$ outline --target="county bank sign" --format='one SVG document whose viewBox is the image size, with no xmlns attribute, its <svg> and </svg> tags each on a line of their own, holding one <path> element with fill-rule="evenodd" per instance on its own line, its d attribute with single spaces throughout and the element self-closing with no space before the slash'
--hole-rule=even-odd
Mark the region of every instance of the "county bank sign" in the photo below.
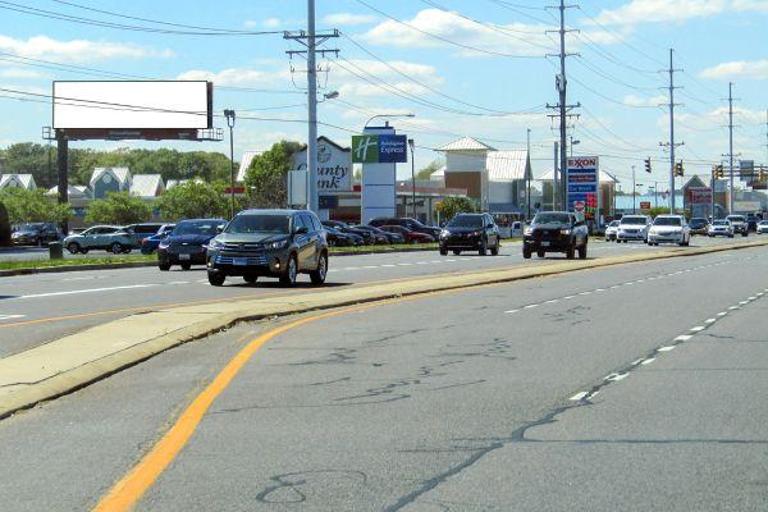
<svg viewBox="0 0 768 512">
<path fill-rule="evenodd" d="M 352 161 L 349 148 L 343 148 L 322 135 L 317 141 L 317 188 L 319 193 L 330 192 L 352 191 Z M 294 156 L 295 169 L 305 170 L 307 166 L 306 148 Z"/>
</svg>

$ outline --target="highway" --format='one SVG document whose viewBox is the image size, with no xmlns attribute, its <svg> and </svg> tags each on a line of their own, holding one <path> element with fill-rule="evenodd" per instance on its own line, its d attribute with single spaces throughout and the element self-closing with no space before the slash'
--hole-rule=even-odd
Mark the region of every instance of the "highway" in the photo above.
<svg viewBox="0 0 768 512">
<path fill-rule="evenodd" d="M 767 379 L 768 249 L 762 247 L 619 266 L 403 299 L 271 322 L 248 323 L 177 348 L 71 394 L 0 421 L 0 501 L 8 512 L 51 510 L 118 510 L 135 505 L 138 511 L 649 511 L 764 511 L 768 496 Z M 432 253 L 338 259 L 333 282 L 353 282 L 521 263 L 513 246 L 500 258 L 461 257 L 455 262 L 415 264 L 440 259 Z M 59 276 L 46 276 L 50 290 L 79 289 Z M 632 251 L 641 246 L 606 244 L 594 255 Z M 88 292 L 91 300 L 112 308 L 115 293 Z M 216 293 L 273 293 L 271 288 L 244 289 L 235 286 Z M 192 298 L 190 290 L 212 290 L 196 284 L 167 287 Z M 138 285 L 159 275 L 143 270 L 129 273 Z M 414 264 L 356 271 L 363 265 Z"/>
<path fill-rule="evenodd" d="M 171 272 L 161 272 L 155 267 L 70 272 L 19 276 L 0 278 L 0 357 L 4 357 L 102 322 L 157 307 L 270 295 L 278 296 L 313 291 L 307 276 L 300 276 L 300 286 L 293 290 L 281 289 L 276 279 L 262 279 L 254 286 L 247 285 L 241 278 L 231 278 L 223 289 L 209 286 L 203 267 L 195 267 L 188 273 L 175 266 Z M 523 262 L 519 241 L 506 244 L 498 257 L 480 257 L 475 253 L 441 257 L 436 251 L 425 251 L 331 257 L 327 286 L 346 286 L 419 276 L 530 264 L 536 261 Z M 669 250 L 669 247 L 649 248 L 642 244 L 612 244 L 592 241 L 590 257 L 614 255 L 639 250 Z M 697 238 L 696 244 L 726 243 L 726 239 L 712 240 Z M 561 255 L 554 255 L 543 263 L 561 260 Z"/>
</svg>

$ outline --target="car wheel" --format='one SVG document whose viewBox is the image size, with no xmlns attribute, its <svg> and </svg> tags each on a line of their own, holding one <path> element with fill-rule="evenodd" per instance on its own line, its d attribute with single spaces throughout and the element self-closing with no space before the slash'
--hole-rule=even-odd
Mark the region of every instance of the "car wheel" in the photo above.
<svg viewBox="0 0 768 512">
<path fill-rule="evenodd" d="M 122 253 L 124 249 L 122 245 L 118 242 L 114 242 L 110 247 L 110 251 L 114 254 L 118 254 Z"/>
<path fill-rule="evenodd" d="M 72 254 L 76 254 L 81 251 L 79 244 L 75 243 L 76 242 L 72 242 L 67 245 L 67 250 Z"/>
<path fill-rule="evenodd" d="M 579 259 L 586 259 L 587 257 L 587 243 L 585 242 L 583 246 L 579 247 L 578 251 Z"/>
<path fill-rule="evenodd" d="M 525 247 L 523 249 L 523 255 L 524 259 L 530 259 L 531 257 L 531 251 L 529 248 Z"/>
<path fill-rule="evenodd" d="M 453 250 L 453 254 L 457 256 L 459 256 L 461 253 L 461 251 L 459 250 Z"/>
<path fill-rule="evenodd" d="M 538 250 L 537 253 L 537 257 L 540 258 L 544 258 L 546 255 L 545 251 L 541 250 Z"/>
<path fill-rule="evenodd" d="M 728 237 L 729 238 L 734 238 L 734 235 L 733 234 L 729 234 Z"/>
<path fill-rule="evenodd" d="M 169 271 L 171 267 L 172 266 L 168 263 L 159 263 L 158 266 L 159 270 L 162 271 Z"/>
<path fill-rule="evenodd" d="M 500 245 L 497 243 L 490 251 L 492 256 L 498 256 L 500 249 Z"/>
<path fill-rule="evenodd" d="M 316 270 L 310 272 L 310 277 L 312 284 L 316 285 L 320 285 L 324 283 L 326 279 L 328 267 L 328 256 L 324 251 L 320 256 Z"/>
<path fill-rule="evenodd" d="M 80 252 L 85 255 L 86 254 L 90 251 L 89 250 L 88 248 L 82 248 L 81 247 Z"/>
<path fill-rule="evenodd" d="M 258 276 L 253 274 L 248 274 L 243 276 L 244 281 L 249 284 L 254 284 L 258 281 Z"/>
<path fill-rule="evenodd" d="M 191 263 L 187 262 L 185 262 L 180 264 L 181 268 L 185 271 L 189 271 L 191 268 Z"/>
<path fill-rule="evenodd" d="M 447 249 L 443 249 L 441 248 L 439 252 L 440 252 L 440 255 L 445 256 L 449 255 L 448 254 L 448 250 Z"/>
<path fill-rule="evenodd" d="M 566 254 L 567 259 L 574 259 L 575 257 L 575 247 L 576 246 L 572 245 L 567 249 Z"/>
<path fill-rule="evenodd" d="M 296 257 L 295 255 L 291 255 L 288 260 L 285 271 L 283 273 L 280 277 L 280 283 L 284 286 L 291 286 L 295 285 L 298 272 Z"/>
<path fill-rule="evenodd" d="M 747 237 L 748 236 L 748 232 L 743 232 L 742 235 L 743 237 Z"/>
<path fill-rule="evenodd" d="M 211 285 L 219 287 L 223 285 L 225 281 L 226 277 L 224 274 L 216 272 L 216 273 L 212 272 L 208 272 L 208 280 Z"/>
<path fill-rule="evenodd" d="M 478 253 L 481 256 L 486 256 L 487 254 L 487 241 L 483 240 L 482 243 L 481 247 L 479 248 Z"/>
</svg>

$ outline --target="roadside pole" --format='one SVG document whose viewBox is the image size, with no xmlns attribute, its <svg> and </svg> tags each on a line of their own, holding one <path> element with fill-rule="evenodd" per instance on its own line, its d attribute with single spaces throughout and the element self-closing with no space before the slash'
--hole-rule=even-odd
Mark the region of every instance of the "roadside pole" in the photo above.
<svg viewBox="0 0 768 512">
<path fill-rule="evenodd" d="M 632 172 L 632 178 L 633 186 L 632 190 L 633 206 L 633 214 L 636 214 L 636 185 L 635 170 L 635 166 L 633 165 L 631 166 Z"/>
<path fill-rule="evenodd" d="M 559 159 L 559 154 L 558 143 L 556 140 L 554 143 L 554 156 L 553 179 L 553 189 L 552 194 L 553 207 L 552 209 L 556 211 L 560 209 L 559 206 L 560 203 L 559 198 L 560 194 L 559 185 L 558 172 L 559 174 L 559 167 L 558 163 Z"/>
</svg>

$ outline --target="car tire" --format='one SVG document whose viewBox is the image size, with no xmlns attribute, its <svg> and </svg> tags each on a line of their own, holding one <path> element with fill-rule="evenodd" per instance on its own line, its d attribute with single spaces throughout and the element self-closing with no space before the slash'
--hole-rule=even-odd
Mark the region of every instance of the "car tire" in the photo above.
<svg viewBox="0 0 768 512">
<path fill-rule="evenodd" d="M 208 272 L 208 280 L 211 285 L 218 287 L 223 286 L 226 278 L 225 274 L 217 272 Z"/>
<path fill-rule="evenodd" d="M 184 271 L 189 271 L 191 268 L 191 263 L 187 262 L 179 264 Z"/>
<path fill-rule="evenodd" d="M 587 242 L 585 242 L 582 246 L 578 248 L 578 253 L 579 259 L 583 259 L 582 260 L 587 258 Z"/>
<path fill-rule="evenodd" d="M 570 245 L 566 252 L 566 257 L 571 260 L 575 258 L 575 251 L 576 253 L 575 247 L 574 245 Z"/>
<path fill-rule="evenodd" d="M 76 254 L 80 252 L 81 250 L 80 245 L 75 242 L 72 242 L 67 245 L 67 250 L 72 254 Z"/>
<path fill-rule="evenodd" d="M 162 271 L 169 271 L 171 267 L 172 266 L 168 263 L 159 263 L 158 266 L 159 270 Z"/>
<path fill-rule="evenodd" d="M 453 254 L 457 256 L 459 256 L 461 253 L 461 251 L 459 250 L 453 250 Z"/>
<path fill-rule="evenodd" d="M 532 254 L 530 249 L 526 247 L 524 247 L 523 250 L 523 258 L 526 259 L 530 259 Z"/>
<path fill-rule="evenodd" d="M 243 276 L 244 281 L 249 284 L 254 284 L 258 281 L 258 276 L 253 274 L 248 274 Z"/>
<path fill-rule="evenodd" d="M 478 254 L 481 256 L 486 256 L 488 251 L 487 250 L 487 241 L 485 240 L 483 240 L 481 246 L 478 250 Z"/>
<path fill-rule="evenodd" d="M 285 286 L 290 287 L 295 285 L 298 273 L 298 266 L 296 256 L 292 254 L 289 258 L 286 267 L 285 271 L 281 274 L 279 279 L 281 285 Z"/>
<path fill-rule="evenodd" d="M 537 257 L 540 258 L 544 258 L 546 256 L 546 252 L 542 250 L 538 250 L 537 253 Z"/>
<path fill-rule="evenodd" d="M 440 249 L 439 252 L 441 256 L 447 256 L 448 254 L 448 250 L 446 249 Z"/>
<path fill-rule="evenodd" d="M 313 285 L 320 285 L 324 284 L 327 275 L 328 267 L 328 258 L 327 253 L 323 252 L 320 256 L 317 268 L 313 271 L 310 272 L 310 278 Z"/>
<path fill-rule="evenodd" d="M 500 245 L 497 243 L 490 251 L 492 256 L 498 256 L 500 251 Z"/>
<path fill-rule="evenodd" d="M 86 254 L 90 251 L 89 250 L 88 248 L 82 248 L 81 247 L 80 252 L 85 255 Z"/>
<path fill-rule="evenodd" d="M 747 237 L 748 236 L 748 232 L 743 232 L 742 235 L 743 237 Z"/>
<path fill-rule="evenodd" d="M 121 253 L 124 251 L 124 247 L 119 242 L 115 242 L 110 245 L 109 252 L 111 252 L 116 255 Z"/>
<path fill-rule="evenodd" d="M 734 238 L 734 235 L 733 234 L 729 234 L 728 237 L 729 238 Z"/>
</svg>

